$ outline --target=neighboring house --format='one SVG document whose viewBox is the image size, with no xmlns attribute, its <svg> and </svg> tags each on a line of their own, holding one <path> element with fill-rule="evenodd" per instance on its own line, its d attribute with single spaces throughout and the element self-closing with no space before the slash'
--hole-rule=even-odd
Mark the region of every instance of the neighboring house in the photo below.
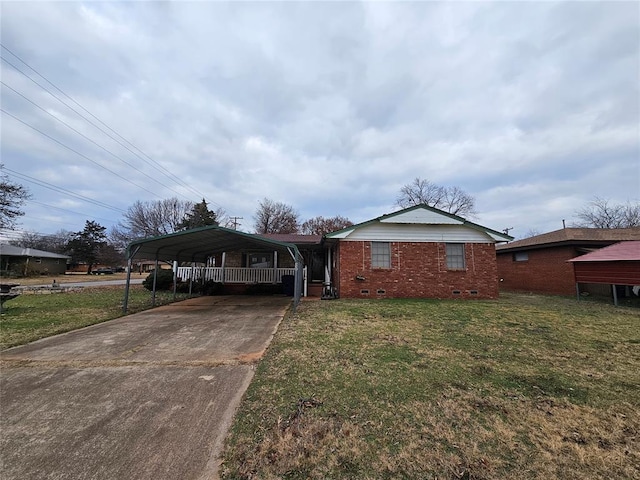
<svg viewBox="0 0 640 480">
<path fill-rule="evenodd" d="M 495 249 L 495 243 L 513 240 L 508 235 L 468 221 L 458 216 L 424 205 L 418 205 L 325 235 L 325 242 L 330 249 L 330 256 L 335 261 L 328 264 L 334 269 L 332 278 L 339 297 L 362 298 L 496 298 L 498 294 L 498 280 Z"/>
<path fill-rule="evenodd" d="M 566 228 L 516 241 L 496 247 L 498 270 L 501 289 L 563 295 L 571 295 L 575 293 L 574 269 L 569 260 L 579 256 L 621 241 L 630 240 L 640 240 L 640 228 L 617 229 Z M 596 289 L 591 293 L 605 293 Z"/>
<path fill-rule="evenodd" d="M 70 260 L 70 256 L 29 248 L 18 247 L 6 244 L 0 244 L 0 269 L 4 274 L 22 276 L 46 274 L 56 275 L 65 273 L 67 268 L 67 264 Z"/>
<path fill-rule="evenodd" d="M 620 242 L 569 260 L 573 266 L 576 289 L 579 298 L 581 284 L 596 284 L 611 285 L 615 305 L 618 305 L 618 290 L 623 286 L 621 293 L 628 295 L 633 288 L 636 296 L 640 285 L 640 240 Z"/>
</svg>

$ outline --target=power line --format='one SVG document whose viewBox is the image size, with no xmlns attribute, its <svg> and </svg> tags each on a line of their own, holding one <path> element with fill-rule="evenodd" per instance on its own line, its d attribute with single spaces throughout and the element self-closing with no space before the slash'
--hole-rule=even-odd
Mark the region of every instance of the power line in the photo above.
<svg viewBox="0 0 640 480">
<path fill-rule="evenodd" d="M 82 216 L 87 217 L 87 214 L 85 213 L 78 212 L 60 207 L 55 206 L 34 200 L 30 200 L 27 202 L 37 204 L 49 208 Z M 92 216 L 92 219 L 97 220 L 101 220 L 107 222 L 113 223 L 117 223 L 116 221 L 99 217 Z"/>
<path fill-rule="evenodd" d="M 20 173 L 6 167 L 6 166 L 2 169 L 10 172 L 11 176 L 15 176 L 21 179 L 48 189 L 74 197 L 101 207 L 109 209 L 121 213 L 126 213 L 126 211 L 117 207 L 90 198 L 44 181 Z"/>
<path fill-rule="evenodd" d="M 141 186 L 121 175 L 100 164 L 100 163 L 81 153 L 35 127 L 31 125 L 0 107 L 0 111 L 13 118 L 17 121 L 41 134 L 63 147 L 71 151 L 81 157 L 84 158 L 97 166 L 105 170 L 123 180 L 159 198 L 161 198 L 158 194 Z"/>
<path fill-rule="evenodd" d="M 130 149 L 87 118 L 65 102 L 45 87 L 34 80 L 20 69 L 3 57 L 0 58 L 16 70 L 66 106 L 86 121 L 133 154 L 148 164 L 150 160 L 154 165 L 158 167 L 163 174 L 172 180 L 177 182 L 202 198 L 206 197 L 202 193 L 195 189 L 165 168 L 135 145 L 121 135 L 93 114 L 78 102 L 49 80 L 15 53 L 0 42 L 0 46 L 53 87 L 63 95 L 70 100 L 120 138 L 144 155 L 149 161 Z M 209 202 L 219 206 L 214 202 Z"/>
<path fill-rule="evenodd" d="M 3 81 L 0 81 L 2 85 L 32 104 L 42 111 L 67 127 L 74 132 L 108 153 L 115 158 L 121 161 L 141 174 L 165 188 L 169 189 L 169 190 L 188 199 L 186 196 L 174 190 L 170 187 L 155 179 L 122 158 L 105 147 L 99 144 L 62 120 L 57 117 L 38 104 L 16 90 Z"/>
</svg>

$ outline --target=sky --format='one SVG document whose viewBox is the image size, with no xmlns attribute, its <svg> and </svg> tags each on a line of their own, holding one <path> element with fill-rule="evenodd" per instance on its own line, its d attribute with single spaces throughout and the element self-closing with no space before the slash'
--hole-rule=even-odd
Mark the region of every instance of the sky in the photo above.
<svg viewBox="0 0 640 480">
<path fill-rule="evenodd" d="M 640 199 L 640 2 L 77 2 L 1 2 L 1 160 L 11 181 L 26 186 L 32 195 L 17 228 L 45 234 L 81 230 L 88 219 L 111 229 L 134 202 L 176 198 L 198 202 L 204 197 L 210 206 L 240 219 L 240 230 L 253 232 L 255 210 L 264 197 L 294 206 L 303 221 L 316 216 L 344 216 L 357 223 L 393 212 L 401 187 L 418 177 L 443 186 L 457 186 L 475 198 L 477 215 L 470 220 L 495 230 L 509 229 L 514 238 L 556 230 L 577 221 L 576 212 L 598 196 L 617 204 Z"/>
</svg>

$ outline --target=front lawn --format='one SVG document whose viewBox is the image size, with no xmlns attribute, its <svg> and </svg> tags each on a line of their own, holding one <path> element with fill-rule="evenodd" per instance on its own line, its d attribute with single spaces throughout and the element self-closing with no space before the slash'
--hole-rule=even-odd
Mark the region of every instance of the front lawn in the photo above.
<svg viewBox="0 0 640 480">
<path fill-rule="evenodd" d="M 24 294 L 5 303 L 4 312 L 0 318 L 0 349 L 22 344 L 38 339 L 116 318 L 122 315 L 122 303 L 124 292 L 124 286 L 113 286 L 111 287 L 86 287 L 77 292 L 71 292 L 48 294 Z M 138 285 L 132 285 L 130 291 L 128 313 L 134 313 L 151 307 L 151 292 Z M 169 292 L 156 292 L 156 306 L 173 301 L 173 295 Z M 177 299 L 186 298 L 184 294 Z"/>
<path fill-rule="evenodd" d="M 509 294 L 496 301 L 365 300 L 306 301 L 282 323 L 243 400 L 227 442 L 222 470 L 224 479 L 317 478 L 493 479 L 516 478 L 533 479 L 640 478 L 640 310 L 563 298 Z"/>
</svg>

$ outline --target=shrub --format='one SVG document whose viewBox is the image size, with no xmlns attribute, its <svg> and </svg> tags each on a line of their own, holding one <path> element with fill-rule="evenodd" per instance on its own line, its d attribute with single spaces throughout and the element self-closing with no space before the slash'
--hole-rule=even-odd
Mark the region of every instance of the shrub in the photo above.
<svg viewBox="0 0 640 480">
<path fill-rule="evenodd" d="M 156 282 L 156 291 L 168 290 L 172 290 L 173 280 L 173 270 L 159 269 L 158 272 Z M 153 290 L 153 282 L 154 272 L 152 271 L 145 279 L 143 282 L 143 286 L 148 290 Z"/>
<path fill-rule="evenodd" d="M 200 294 L 208 296 L 213 296 L 221 294 L 223 289 L 223 284 L 218 282 L 214 282 L 213 280 L 209 280 L 200 286 Z"/>
</svg>

